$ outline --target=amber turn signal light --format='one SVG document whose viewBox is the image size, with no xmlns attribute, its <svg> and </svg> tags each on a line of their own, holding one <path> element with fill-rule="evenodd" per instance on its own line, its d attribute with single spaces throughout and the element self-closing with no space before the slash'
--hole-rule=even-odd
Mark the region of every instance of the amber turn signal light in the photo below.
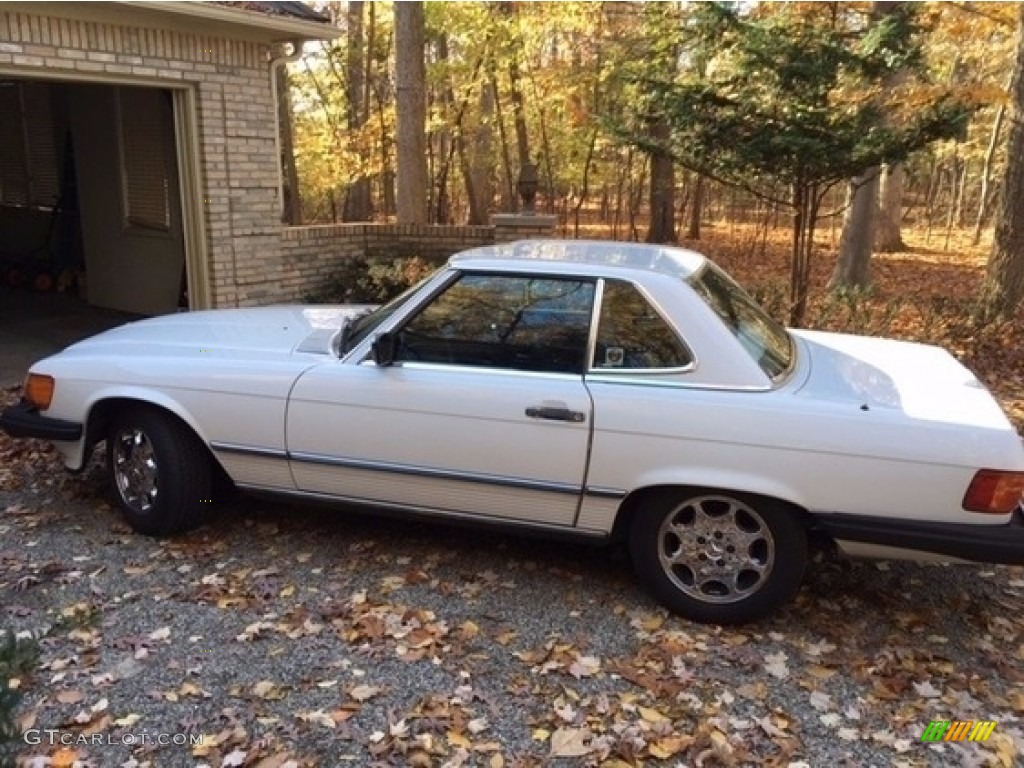
<svg viewBox="0 0 1024 768">
<path fill-rule="evenodd" d="M 55 385 L 55 381 L 53 377 L 39 374 L 30 373 L 27 377 L 24 384 L 24 397 L 27 402 L 41 410 L 45 410 L 49 408 L 53 397 Z"/>
<path fill-rule="evenodd" d="M 1013 511 L 1024 497 L 1024 472 L 1013 472 L 984 469 L 977 472 L 971 482 L 964 497 L 962 506 L 966 511 L 999 514 L 1005 514 Z"/>
</svg>

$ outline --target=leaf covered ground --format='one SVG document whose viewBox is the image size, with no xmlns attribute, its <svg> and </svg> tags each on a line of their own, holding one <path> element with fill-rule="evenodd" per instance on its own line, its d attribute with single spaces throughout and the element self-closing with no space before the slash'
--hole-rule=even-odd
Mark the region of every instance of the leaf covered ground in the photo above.
<svg viewBox="0 0 1024 768">
<path fill-rule="evenodd" d="M 335 766 L 342 765 L 865 766 L 1019 765 L 1024 757 L 1024 568 L 820 561 L 813 563 L 797 601 L 769 620 L 737 629 L 700 626 L 666 614 L 642 592 L 620 550 L 582 547 L 286 505 L 243 496 L 226 505 L 206 527 L 164 542 L 133 535 L 107 502 L 98 462 L 83 477 L 64 474 L 52 449 L 0 435 L 0 626 L 40 636 L 41 656 L 37 667 L 7 682 L 25 694 L 17 716 L 29 742 L 15 745 L 25 766 Z M 914 309 L 944 295 L 966 302 L 981 267 L 909 255 L 876 261 L 879 288 L 869 301 L 871 322 L 906 323 L 907 335 L 940 329 L 1021 422 L 1021 352 L 995 329 L 972 337 L 953 313 L 932 320 Z M 777 258 L 732 242 L 715 254 L 744 282 L 772 286 L 782 272 Z M 987 742 L 924 744 L 919 737 L 931 720 L 992 720 L 998 724 Z M 922 300 L 888 317 L 887 301 L 910 293 Z"/>
</svg>

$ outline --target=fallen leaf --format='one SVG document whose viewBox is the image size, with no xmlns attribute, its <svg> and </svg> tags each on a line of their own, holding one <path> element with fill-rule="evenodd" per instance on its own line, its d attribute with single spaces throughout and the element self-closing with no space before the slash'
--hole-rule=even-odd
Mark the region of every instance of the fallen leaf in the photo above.
<svg viewBox="0 0 1024 768">
<path fill-rule="evenodd" d="M 252 689 L 252 693 L 259 698 L 270 700 L 280 699 L 284 696 L 278 684 L 268 680 L 262 680 L 253 685 Z"/>
<path fill-rule="evenodd" d="M 670 719 L 656 709 L 642 706 L 638 706 L 637 710 L 644 721 L 652 725 L 657 725 L 668 721 Z"/>
<path fill-rule="evenodd" d="M 447 731 L 446 737 L 449 744 L 454 747 L 468 750 L 471 746 L 470 740 L 463 734 L 453 731 Z"/>
<path fill-rule="evenodd" d="M 580 757 L 588 754 L 593 750 L 587 743 L 592 737 L 591 731 L 587 728 L 558 728 L 551 734 L 549 756 L 553 758 L 564 757 Z"/>
<path fill-rule="evenodd" d="M 322 710 L 312 710 L 314 711 L 301 712 L 296 714 L 297 718 L 303 721 L 318 724 L 324 727 L 334 729 L 336 726 L 334 719 L 327 713 Z"/>
<path fill-rule="evenodd" d="M 667 760 L 688 748 L 695 742 L 695 738 L 687 735 L 673 735 L 675 736 L 664 737 L 657 740 L 648 745 L 648 750 L 653 758 L 663 760 Z"/>
<path fill-rule="evenodd" d="M 810 703 L 813 708 L 819 711 L 826 711 L 832 707 L 831 697 L 829 695 L 819 691 L 815 691 L 810 694 Z"/>
<path fill-rule="evenodd" d="M 777 654 L 765 654 L 765 671 L 769 674 L 778 679 L 783 680 L 789 677 L 789 670 L 786 663 L 787 655 L 783 652 L 778 652 Z"/>
<path fill-rule="evenodd" d="M 755 718 L 754 722 L 763 730 L 765 734 L 772 738 L 790 738 L 790 734 L 786 733 L 784 729 L 775 723 L 769 716 L 759 718 Z"/>
<path fill-rule="evenodd" d="M 360 684 L 355 686 L 348 691 L 349 696 L 356 701 L 362 703 L 372 698 L 381 692 L 381 688 L 376 686 L 372 686 L 365 684 Z"/>
<path fill-rule="evenodd" d="M 248 754 L 246 750 L 236 748 L 225 756 L 221 763 L 221 768 L 238 768 L 244 765 L 246 758 Z"/>
<path fill-rule="evenodd" d="M 253 768 L 285 768 L 286 764 L 291 760 L 287 753 L 277 753 L 277 754 L 265 757 L 260 760 L 251 767 Z"/>
<path fill-rule="evenodd" d="M 578 656 L 569 667 L 569 672 L 574 678 L 591 677 L 601 670 L 601 662 L 598 657 L 590 656 Z"/>
</svg>

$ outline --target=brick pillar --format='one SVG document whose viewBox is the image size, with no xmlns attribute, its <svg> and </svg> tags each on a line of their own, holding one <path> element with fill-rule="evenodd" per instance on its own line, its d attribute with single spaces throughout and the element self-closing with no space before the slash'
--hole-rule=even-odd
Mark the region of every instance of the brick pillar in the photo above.
<svg viewBox="0 0 1024 768">
<path fill-rule="evenodd" d="M 525 239 L 550 238 L 554 236 L 557 223 L 557 216 L 540 214 L 494 214 L 491 219 L 494 229 L 494 242 L 497 244 Z"/>
</svg>

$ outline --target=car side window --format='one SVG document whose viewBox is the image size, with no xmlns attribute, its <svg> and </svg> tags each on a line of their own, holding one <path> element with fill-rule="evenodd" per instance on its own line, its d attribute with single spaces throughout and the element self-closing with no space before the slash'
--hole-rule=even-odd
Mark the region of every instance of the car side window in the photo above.
<svg viewBox="0 0 1024 768">
<path fill-rule="evenodd" d="M 402 328 L 399 334 L 397 360 L 563 373 L 583 373 L 595 288 L 594 280 L 502 275 L 468 274 L 461 277 L 434 299 Z"/>
<path fill-rule="evenodd" d="M 592 368 L 603 370 L 666 369 L 685 367 L 693 362 L 692 356 L 675 332 L 639 290 L 630 282 L 608 279 L 604 284 L 596 344 Z"/>
</svg>

